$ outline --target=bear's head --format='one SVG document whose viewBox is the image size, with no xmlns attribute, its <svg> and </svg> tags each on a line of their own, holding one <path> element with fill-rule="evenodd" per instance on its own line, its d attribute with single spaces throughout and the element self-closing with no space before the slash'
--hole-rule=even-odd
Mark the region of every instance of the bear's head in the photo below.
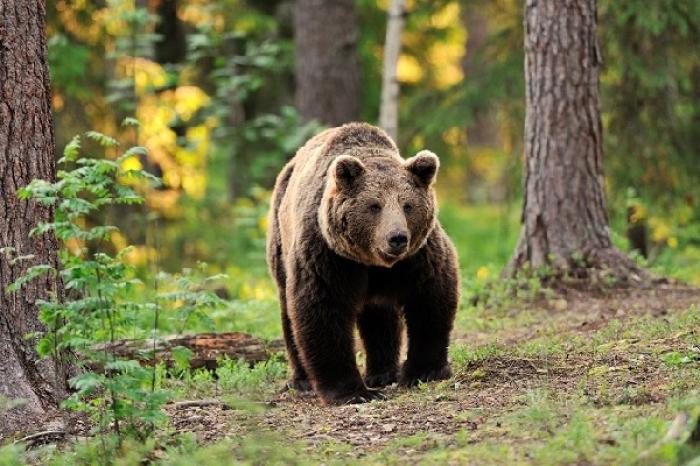
<svg viewBox="0 0 700 466">
<path fill-rule="evenodd" d="M 406 161 L 397 157 L 370 157 L 363 160 L 349 155 L 340 155 L 330 165 L 325 190 L 318 214 L 323 237 L 335 253 L 366 265 L 388 267 L 413 254 L 422 247 L 435 224 L 436 204 L 433 186 L 439 166 L 439 158 L 430 151 L 422 151 Z"/>
</svg>

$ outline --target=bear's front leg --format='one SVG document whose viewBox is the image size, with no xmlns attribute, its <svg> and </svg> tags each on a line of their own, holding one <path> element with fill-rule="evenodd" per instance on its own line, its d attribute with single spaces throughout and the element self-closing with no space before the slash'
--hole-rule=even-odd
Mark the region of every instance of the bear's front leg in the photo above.
<svg viewBox="0 0 700 466">
<path fill-rule="evenodd" d="M 303 364 L 315 390 L 319 393 L 324 403 L 333 405 L 351 403 L 360 403 L 382 398 L 381 392 L 366 388 L 356 364 L 353 331 L 356 312 L 349 306 L 338 301 L 320 297 L 324 293 L 320 289 L 315 293 L 305 293 L 295 296 L 292 320 L 294 334 Z"/>
<path fill-rule="evenodd" d="M 399 311 L 396 306 L 387 305 L 383 306 L 377 305 L 366 305 L 358 318 L 358 328 L 365 347 L 366 359 L 366 369 L 365 382 L 368 387 L 378 388 L 389 385 L 397 381 L 401 338 L 401 328 Z"/>
<path fill-rule="evenodd" d="M 452 320 L 455 312 L 453 306 L 439 300 L 431 299 L 427 294 L 420 299 L 416 299 L 405 306 L 405 316 L 408 338 L 408 350 L 407 359 L 402 368 L 399 381 L 400 385 L 407 386 L 412 386 L 420 382 L 447 379 L 452 375 L 448 361 L 448 353 L 449 337 L 452 325 Z"/>
<path fill-rule="evenodd" d="M 438 254 L 428 250 L 426 262 L 430 265 L 419 268 L 422 272 L 416 281 L 417 286 L 408 296 L 404 308 L 408 339 L 408 350 L 407 359 L 402 368 L 399 381 L 400 385 L 412 386 L 420 382 L 447 379 L 452 375 L 448 360 L 448 352 L 449 340 L 459 300 L 459 276 L 453 256 Z M 427 248 L 432 246 L 429 241 Z M 436 260 L 436 254 L 440 259 Z"/>
</svg>

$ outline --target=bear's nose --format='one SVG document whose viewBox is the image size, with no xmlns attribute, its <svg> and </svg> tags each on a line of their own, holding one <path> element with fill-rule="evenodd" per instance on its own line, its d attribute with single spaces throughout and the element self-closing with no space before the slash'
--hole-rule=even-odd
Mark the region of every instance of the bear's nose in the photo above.
<svg viewBox="0 0 700 466">
<path fill-rule="evenodd" d="M 392 253 L 397 254 L 402 252 L 406 249 L 408 242 L 408 235 L 404 232 L 398 231 L 396 232 L 392 232 L 389 236 L 388 242 Z"/>
</svg>

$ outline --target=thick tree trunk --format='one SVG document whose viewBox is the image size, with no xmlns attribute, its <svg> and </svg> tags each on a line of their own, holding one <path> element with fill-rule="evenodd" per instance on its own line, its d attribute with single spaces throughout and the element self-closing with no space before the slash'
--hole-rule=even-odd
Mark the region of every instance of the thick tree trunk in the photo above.
<svg viewBox="0 0 700 466">
<path fill-rule="evenodd" d="M 20 201 L 17 197 L 17 190 L 36 178 L 53 180 L 55 176 L 54 138 L 50 102 L 50 91 L 45 32 L 45 6 L 42 0 L 3 0 L 0 4 L 0 247 L 13 248 L 12 257 L 34 255 L 31 260 L 15 262 L 0 254 L 0 395 L 5 401 L 0 403 L 0 437 L 14 431 L 37 428 L 48 413 L 56 407 L 56 403 L 65 393 L 65 377 L 61 366 L 55 361 L 40 361 L 34 348 L 35 339 L 25 339 L 26 334 L 44 330 L 37 317 L 36 301 L 47 298 L 48 292 L 60 292 L 55 279 L 50 276 L 30 282 L 15 293 L 6 292 L 6 287 L 24 274 L 29 266 L 42 263 L 57 265 L 57 242 L 52 235 L 29 237 L 30 232 L 39 222 L 51 219 L 52 211 L 33 202 Z M 7 399 L 12 404 L 22 401 L 23 405 L 7 409 Z"/>
<path fill-rule="evenodd" d="M 359 119 L 360 115 L 359 109 L 360 91 L 359 60 L 357 51 L 358 27 L 353 0 L 296 0 L 294 15 L 296 99 L 296 106 L 304 121 L 315 119 L 326 125 L 335 126 Z"/>
<path fill-rule="evenodd" d="M 388 18 L 383 61 L 383 78 L 380 111 L 379 124 L 395 141 L 398 137 L 399 99 L 399 84 L 397 78 L 397 67 L 401 49 L 401 41 L 405 20 L 405 0 L 392 0 L 388 14 Z"/>
<path fill-rule="evenodd" d="M 591 272 L 601 271 L 623 282 L 642 282 L 647 275 L 612 245 L 605 202 L 602 166 L 602 129 L 600 113 L 598 72 L 601 61 L 596 35 L 596 0 L 527 0 L 524 8 L 526 99 L 524 200 L 521 236 L 508 271 L 512 274 L 527 265 L 534 269 L 551 265 L 557 273 L 567 271 L 587 278 L 592 277 Z"/>
</svg>

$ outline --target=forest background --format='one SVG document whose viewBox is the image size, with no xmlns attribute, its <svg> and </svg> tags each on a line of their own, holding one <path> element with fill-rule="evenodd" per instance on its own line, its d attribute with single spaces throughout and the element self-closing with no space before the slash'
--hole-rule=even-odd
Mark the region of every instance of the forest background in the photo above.
<svg viewBox="0 0 700 466">
<path fill-rule="evenodd" d="M 257 434 L 255 409 L 228 410 L 235 403 L 223 396 L 282 404 L 269 418 L 273 429 L 286 428 L 296 439 L 309 437 L 317 458 L 363 455 L 356 446 L 373 442 L 363 429 L 378 429 L 382 442 L 392 437 L 406 445 L 371 451 L 377 455 L 412 454 L 411 442 L 431 429 L 416 427 L 413 418 L 447 417 L 440 439 L 424 450 L 439 457 L 457 443 L 467 457 L 482 447 L 486 463 L 504 447 L 513 458 L 545 458 L 557 463 L 637 457 L 639 436 L 652 445 L 680 406 L 697 406 L 697 293 L 683 284 L 700 285 L 700 38 L 700 3 L 693 0 L 587 1 L 597 10 L 598 49 L 586 67 L 599 68 L 606 200 L 613 244 L 664 281 L 647 281 L 641 291 L 593 286 L 581 294 L 559 295 L 546 288 L 551 269 L 507 277 L 501 273 L 513 255 L 520 229 L 526 108 L 523 11 L 533 11 L 536 2 L 509 0 L 409 0 L 403 14 L 389 13 L 389 1 L 245 0 L 58 0 L 46 3 L 47 48 L 59 183 L 35 184 L 20 192 L 22 201 L 55 202 L 56 221 L 38 225 L 39 235 L 53 230 L 60 241 L 60 273 L 43 264 L 26 270 L 23 262 L 41 258 L 20 255 L 6 259 L 9 269 L 29 271 L 0 296 L 15 304 L 15 296 L 27 297 L 8 325 L 17 354 L 35 354 L 22 333 L 22 316 L 36 312 L 43 325 L 36 354 L 56 360 L 79 354 L 54 375 L 60 389 L 44 407 L 52 415 L 59 404 L 89 417 L 90 422 L 69 422 L 59 436 L 98 434 L 88 445 L 85 462 L 128 457 L 123 441 L 137 440 L 139 455 L 176 461 L 179 449 L 197 456 L 199 444 L 158 435 L 157 425 L 197 435 L 202 444 L 232 435 L 241 446 Z M 128 337 L 155 344 L 161 336 L 213 332 L 246 332 L 272 348 L 281 335 L 277 294 L 267 272 L 264 249 L 270 193 L 276 174 L 306 140 L 323 128 L 358 120 L 379 123 L 387 23 L 399 17 L 405 21 L 395 75 L 400 86 L 396 142 L 405 157 L 429 148 L 442 159 L 437 186 L 441 221 L 459 251 L 463 293 L 451 354 L 456 376 L 445 384 L 397 395 L 397 400 L 368 408 L 388 422 L 360 421 L 362 433 L 355 439 L 334 411 L 315 411 L 315 403 L 280 391 L 287 369 L 282 356 L 270 350 L 254 365 L 231 359 L 219 360 L 217 374 L 191 369 L 192 351 L 173 348 L 169 367 L 146 368 L 142 355 L 121 355 L 102 346 Z M 242 417 L 219 422 L 215 408 L 201 410 L 195 422 L 171 410 L 194 397 L 217 399 L 212 405 Z M 493 442 L 492 433 L 522 422 L 508 413 L 523 406 L 524 425 L 543 425 L 538 437 L 522 439 L 512 428 L 513 444 Z M 607 437 L 561 449 L 560 443 L 586 439 L 598 423 L 616 430 Z M 278 452 L 286 462 L 289 452 L 244 450 L 234 448 L 239 457 L 256 461 Z M 656 449 L 679 465 L 686 454 L 677 435 L 675 451 Z M 329 424 L 337 427 L 328 450 L 314 448 Z M 308 435 L 298 430 L 296 415 L 322 427 Z M 495 389 L 508 391 L 495 406 L 480 397 Z M 471 425 L 489 425 L 486 436 L 471 443 Z M 431 397 L 446 402 L 423 414 L 418 407 Z M 0 458 L 19 458 L 20 450 L 10 445 L 0 449 Z M 21 288 L 44 274 L 53 286 Z M 493 410 L 475 421 L 461 409 Z M 0 413 L 11 412 L 18 407 L 0 396 Z M 607 411 L 590 411 L 623 405 L 629 418 Z M 70 449 L 56 464 L 84 454 Z M 276 442 L 264 439 L 250 443 L 267 449 Z M 34 302 L 30 289 L 51 299 Z M 54 453 L 43 449 L 35 458 L 48 458 Z M 35 360 L 22 360 L 27 375 Z M 569 367 L 559 375 L 553 361 Z M 574 254 L 566 260 L 585 262 Z"/>
<path fill-rule="evenodd" d="M 160 247 L 157 256 L 160 267 L 172 271 L 206 262 L 212 272 L 225 272 L 235 279 L 226 284 L 232 296 L 275 298 L 265 271 L 263 249 L 267 204 L 274 177 L 303 141 L 322 127 L 352 120 L 377 121 L 379 115 L 387 2 L 358 1 L 354 17 L 347 17 L 357 41 L 357 57 L 345 57 L 343 72 L 358 76 L 355 92 L 336 113 L 313 108 L 333 87 L 320 88 L 311 99 L 295 89 L 305 69 L 294 68 L 294 3 L 286 1 L 192 0 L 73 2 L 59 0 L 48 5 L 48 31 L 57 145 L 61 149 L 73 136 L 89 127 L 148 149 L 148 156 L 125 159 L 125 168 L 141 167 L 164 179 L 163 186 L 145 193 L 149 210 L 157 214 Z M 467 279 L 485 280 L 497 276 L 514 249 L 520 212 L 524 106 L 522 2 L 511 1 L 413 1 L 408 3 L 397 76 L 401 86 L 398 145 L 405 155 L 427 147 L 440 155 L 443 165 L 438 186 L 442 221 L 456 242 Z M 693 1 L 599 3 L 599 33 L 602 50 L 601 90 L 606 190 L 615 242 L 625 250 L 638 249 L 639 256 L 660 273 L 700 284 L 700 208 L 698 202 L 700 127 L 700 57 L 696 49 L 699 37 L 700 9 Z M 146 240 L 149 218 L 112 212 L 123 233 L 112 238 L 116 248 L 123 244 L 136 244 L 129 260 L 146 269 L 156 253 Z M 142 122 L 138 134 L 119 126 L 126 115 Z"/>
</svg>

